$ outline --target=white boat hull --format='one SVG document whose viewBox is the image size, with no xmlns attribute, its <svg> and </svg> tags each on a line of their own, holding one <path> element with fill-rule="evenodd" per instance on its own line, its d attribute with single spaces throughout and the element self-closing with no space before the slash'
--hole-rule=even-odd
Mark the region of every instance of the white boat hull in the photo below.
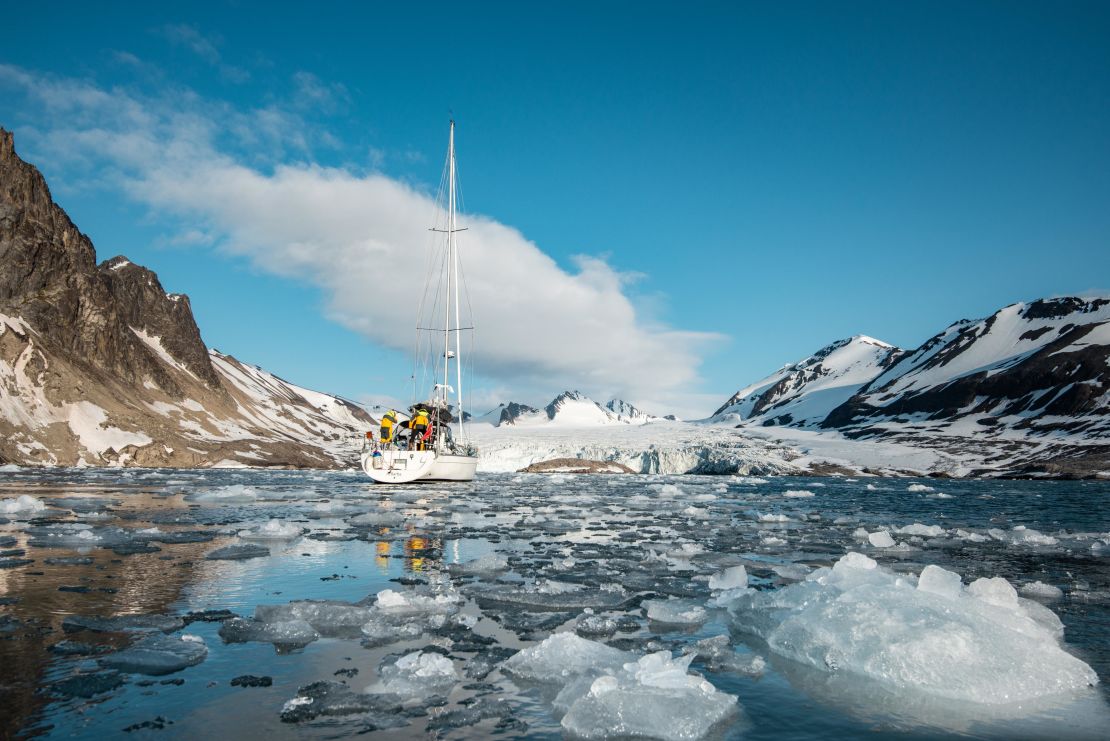
<svg viewBox="0 0 1110 741">
<path fill-rule="evenodd" d="M 364 452 L 361 458 L 362 468 L 374 482 L 395 484 L 431 481 L 470 481 L 474 479 L 477 463 L 477 456 L 452 455 L 433 451 L 412 451 L 387 449 L 378 453 Z"/>
</svg>

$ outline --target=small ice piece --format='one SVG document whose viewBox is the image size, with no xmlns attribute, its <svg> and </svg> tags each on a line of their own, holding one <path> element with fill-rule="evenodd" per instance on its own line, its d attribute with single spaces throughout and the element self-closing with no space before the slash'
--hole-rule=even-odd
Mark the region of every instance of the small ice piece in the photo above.
<svg viewBox="0 0 1110 741">
<path fill-rule="evenodd" d="M 207 657 L 207 648 L 200 637 L 187 634 L 179 637 L 162 636 L 158 635 L 148 637 L 121 651 L 98 659 L 101 665 L 124 672 L 137 673 L 149 675 L 166 675 L 200 663 Z"/>
<path fill-rule="evenodd" d="M 65 617 L 62 622 L 62 628 L 65 633 L 71 633 L 85 630 L 93 632 L 152 632 L 159 631 L 167 633 L 171 633 L 184 627 L 185 623 L 180 617 L 165 615 L 155 615 L 123 615 L 111 617 L 84 616 L 74 615 Z"/>
<path fill-rule="evenodd" d="M 612 676 L 601 676 L 592 681 L 586 693 L 571 703 L 561 722 L 562 727 L 574 736 L 590 739 L 602 739 L 644 736 L 669 741 L 683 741 L 705 737 L 713 727 L 736 711 L 736 697 L 720 692 L 701 676 L 688 674 L 688 667 L 693 655 L 672 659 L 668 652 L 658 652 L 625 664 L 620 672 Z M 565 704 L 571 698 L 563 696 Z"/>
<path fill-rule="evenodd" d="M 772 591 L 753 591 L 729 606 L 737 628 L 758 634 L 772 651 L 820 670 L 859 675 L 903 692 L 913 692 L 970 703 L 1007 705 L 1076 692 L 1098 683 L 1098 677 L 1089 665 L 1062 649 L 1059 642 L 1062 633 L 1059 620 L 1045 606 L 1020 598 L 1005 578 L 979 579 L 957 593 L 955 598 L 937 599 L 938 589 L 950 597 L 955 590 L 954 575 L 932 567 L 916 581 L 875 565 L 874 561 L 859 554 L 848 554 L 831 569 L 818 569 L 803 582 Z"/>
<path fill-rule="evenodd" d="M 379 670 L 380 682 L 367 688 L 365 692 L 377 694 L 391 694 L 403 697 L 420 697 L 432 694 L 447 694 L 460 678 L 451 660 L 439 653 L 417 651 L 402 656 L 392 663 L 385 663 Z"/>
<path fill-rule="evenodd" d="M 938 537 L 945 534 L 945 530 L 939 526 L 933 525 L 926 525 L 919 523 L 915 523 L 911 525 L 896 529 L 895 532 L 900 534 L 930 537 Z"/>
<path fill-rule="evenodd" d="M 1056 545 L 1058 542 L 1057 538 L 1043 534 L 1036 530 L 1019 525 L 1013 528 L 1009 534 L 1009 541 L 1015 544 L 1041 545 L 1045 546 Z"/>
<path fill-rule="evenodd" d="M 272 623 L 302 620 L 306 622 L 323 637 L 354 638 L 361 636 L 361 627 L 372 619 L 375 611 L 371 608 L 338 601 L 300 600 L 281 605 L 260 605 L 255 608 L 254 618 L 263 623 Z"/>
<path fill-rule="evenodd" d="M 378 592 L 375 606 L 384 612 L 396 615 L 401 614 L 454 614 L 458 610 L 461 599 L 457 594 L 423 594 L 411 591 L 399 592 L 389 589 Z"/>
<path fill-rule="evenodd" d="M 245 543 L 243 544 L 235 544 L 216 549 L 205 556 L 206 560 L 241 560 L 259 557 L 269 556 L 270 552 L 268 548 L 255 544 Z"/>
<path fill-rule="evenodd" d="M 750 654 L 742 655 L 737 653 L 731 644 L 728 636 L 720 635 L 698 641 L 693 647 L 696 657 L 705 663 L 709 671 L 716 673 L 727 673 L 742 674 L 748 676 L 761 676 L 766 668 L 766 661 L 760 656 L 756 654 Z"/>
<path fill-rule="evenodd" d="M 1029 597 L 1049 601 L 1055 601 L 1063 598 L 1063 591 L 1058 587 L 1038 581 L 1023 585 L 1020 589 L 1021 594 Z"/>
<path fill-rule="evenodd" d="M 962 580 L 959 574 L 944 569 L 935 565 L 927 565 L 922 571 L 919 577 L 917 589 L 944 597 L 948 599 L 957 599 L 962 591 Z"/>
<path fill-rule="evenodd" d="M 921 484 L 914 483 L 908 486 L 908 491 L 913 492 L 930 492 L 935 491 L 933 487 Z"/>
<path fill-rule="evenodd" d="M 807 490 L 786 490 L 783 496 L 789 498 L 809 498 L 815 496 L 814 492 Z"/>
<path fill-rule="evenodd" d="M 35 497 L 24 494 L 12 499 L 4 499 L 0 500 L 0 513 L 7 515 L 18 514 L 31 514 L 45 510 L 46 504 L 41 500 Z"/>
<path fill-rule="evenodd" d="M 629 654 L 601 643 L 582 638 L 571 632 L 565 632 L 552 635 L 540 643 L 530 646 L 511 657 L 502 665 L 502 669 L 519 678 L 544 682 L 562 682 L 570 678 L 586 674 L 601 674 L 618 670 L 633 657 Z"/>
<path fill-rule="evenodd" d="M 286 523 L 277 519 L 271 519 L 266 523 L 252 528 L 239 531 L 238 536 L 245 540 L 290 540 L 298 537 L 305 531 L 301 527 L 292 523 Z"/>
<path fill-rule="evenodd" d="M 756 518 L 759 522 L 772 523 L 788 522 L 792 519 L 785 515 L 774 513 L 758 513 Z"/>
<path fill-rule="evenodd" d="M 729 590 L 741 588 L 746 588 L 748 585 L 748 576 L 744 565 L 738 565 L 726 569 L 709 577 L 709 586 L 711 590 Z"/>
<path fill-rule="evenodd" d="M 370 728 L 381 730 L 403 726 L 406 722 L 391 714 L 386 716 L 383 712 L 392 713 L 400 709 L 399 704 L 383 696 L 356 692 L 346 685 L 335 681 L 319 681 L 299 688 L 297 695 L 284 703 L 281 710 L 281 722 L 296 723 L 311 720 L 319 716 L 342 716 L 372 713 L 367 719 Z"/>
<path fill-rule="evenodd" d="M 880 530 L 881 531 L 873 532 L 868 534 L 868 540 L 871 545 L 877 548 L 888 548 L 894 546 L 895 542 L 888 531 Z"/>
<path fill-rule="evenodd" d="M 708 614 L 704 608 L 684 600 L 672 599 L 670 600 L 648 600 L 643 603 L 646 608 L 648 619 L 660 623 L 676 625 L 698 625 L 705 622 L 708 618 Z"/>
<path fill-rule="evenodd" d="M 504 555 L 496 553 L 490 553 L 476 559 L 457 564 L 452 564 L 447 567 L 452 574 L 466 574 L 485 575 L 503 572 L 509 569 L 508 559 Z"/>
<path fill-rule="evenodd" d="M 969 594 L 987 603 L 1008 609 L 1018 609 L 1018 597 L 1017 592 L 1011 584 L 1003 577 L 984 578 L 976 579 L 966 588 Z"/>
<path fill-rule="evenodd" d="M 574 627 L 575 632 L 580 635 L 586 637 L 608 637 L 613 635 L 619 627 L 617 621 L 612 618 L 604 616 L 592 614 L 583 614 L 576 621 Z"/>
<path fill-rule="evenodd" d="M 274 644 L 276 649 L 285 650 L 301 648 L 318 639 L 320 635 L 307 621 L 298 619 L 270 622 L 251 620 L 236 617 L 223 622 L 218 632 L 221 638 L 227 643 L 261 642 Z"/>
<path fill-rule="evenodd" d="M 188 495 L 186 498 L 192 501 L 214 504 L 230 504 L 255 502 L 258 498 L 258 491 L 253 487 L 236 484 L 208 490 Z"/>
</svg>

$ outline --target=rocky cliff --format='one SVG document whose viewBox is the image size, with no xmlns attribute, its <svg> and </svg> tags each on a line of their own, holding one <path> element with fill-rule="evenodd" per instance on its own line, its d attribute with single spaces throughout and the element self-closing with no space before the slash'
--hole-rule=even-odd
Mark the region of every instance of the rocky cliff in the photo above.
<svg viewBox="0 0 1110 741">
<path fill-rule="evenodd" d="M 210 354 L 195 323 L 188 296 L 166 293 L 154 273 L 119 256 L 97 265 L 94 246 L 54 201 L 41 173 L 16 155 L 12 133 L 0 130 L 0 462 L 72 465 L 124 464 L 208 466 L 241 464 L 326 467 L 350 464 L 360 430 L 373 422 L 357 405 L 300 388 L 225 356 Z"/>
</svg>

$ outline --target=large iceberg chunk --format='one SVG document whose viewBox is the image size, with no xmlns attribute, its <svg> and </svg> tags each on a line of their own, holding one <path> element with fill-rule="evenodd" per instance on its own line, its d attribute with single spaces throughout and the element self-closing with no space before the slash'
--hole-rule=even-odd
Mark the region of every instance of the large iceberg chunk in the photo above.
<svg viewBox="0 0 1110 741">
<path fill-rule="evenodd" d="M 775 591 L 755 592 L 742 596 L 729 607 L 738 628 L 761 635 L 772 650 L 799 662 L 825 671 L 849 673 L 874 680 L 896 689 L 980 704 L 1016 703 L 1078 690 L 1099 682 L 1095 673 L 1087 664 L 1063 650 L 1058 641 L 1062 632 L 1057 618 L 1044 606 L 1019 598 L 1011 585 L 1002 578 L 980 579 L 965 588 L 954 573 L 928 566 L 919 579 L 898 575 L 859 554 L 851 552 L 830 568 L 815 570 L 805 581 Z"/>
<path fill-rule="evenodd" d="M 688 673 L 693 654 L 673 660 L 669 652 L 660 652 L 641 657 L 568 633 L 559 633 L 510 657 L 501 667 L 516 677 L 563 685 L 554 702 L 556 710 L 564 712 L 561 726 L 571 735 L 592 739 L 638 736 L 679 741 L 704 737 L 712 727 L 736 710 L 736 698 L 718 691 L 705 678 Z"/>
</svg>

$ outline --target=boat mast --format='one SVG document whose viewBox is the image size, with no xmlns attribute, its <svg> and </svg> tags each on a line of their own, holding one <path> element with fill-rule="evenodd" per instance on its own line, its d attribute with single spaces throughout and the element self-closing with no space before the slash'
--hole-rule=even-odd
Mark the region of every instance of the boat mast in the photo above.
<svg viewBox="0 0 1110 741">
<path fill-rule="evenodd" d="M 455 330 L 456 392 L 460 438 L 463 430 L 463 402 L 461 348 L 461 340 L 462 324 L 459 300 L 459 282 L 458 253 L 455 239 L 456 225 L 456 174 L 454 144 L 454 122 L 452 119 L 450 131 L 450 182 L 449 186 L 450 192 L 450 247 L 452 263 L 455 317 Z"/>
<path fill-rule="evenodd" d="M 448 220 L 447 224 L 448 242 L 448 261 L 447 292 L 445 298 L 444 350 L 443 405 L 443 413 L 447 413 L 449 406 L 450 329 L 451 325 L 451 300 L 453 285 L 453 266 L 455 234 L 455 171 L 454 148 L 454 120 L 450 121 L 448 160 L 448 173 L 449 183 L 447 204 L 448 208 Z M 437 448 L 442 444 L 437 436 Z"/>
</svg>

